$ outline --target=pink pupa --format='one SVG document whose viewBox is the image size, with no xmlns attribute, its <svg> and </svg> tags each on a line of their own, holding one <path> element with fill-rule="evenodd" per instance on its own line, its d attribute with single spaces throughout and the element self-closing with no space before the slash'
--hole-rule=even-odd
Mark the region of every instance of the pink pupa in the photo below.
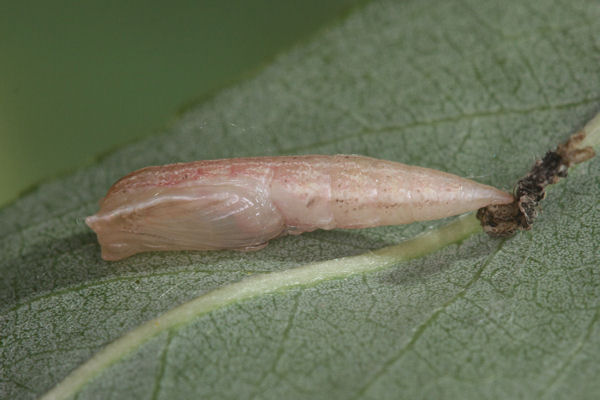
<svg viewBox="0 0 600 400">
<path fill-rule="evenodd" d="M 167 250 L 214 250 L 221 249 L 256 250 L 266 246 L 269 240 L 287 234 L 298 234 L 319 229 L 345 228 L 350 229 L 403 224 L 419 221 L 438 219 L 475 210 L 488 205 L 509 203 L 514 200 L 512 195 L 492 187 L 441 171 L 355 155 L 308 155 L 210 160 L 149 167 L 135 171 L 116 182 L 101 201 L 99 212 L 85 221 L 97 234 L 104 260 L 119 260 L 141 252 Z"/>
</svg>

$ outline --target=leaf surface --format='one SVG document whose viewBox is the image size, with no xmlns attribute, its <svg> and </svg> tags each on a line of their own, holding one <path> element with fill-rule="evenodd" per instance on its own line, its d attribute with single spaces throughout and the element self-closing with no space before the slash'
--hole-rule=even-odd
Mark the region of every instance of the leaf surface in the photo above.
<svg viewBox="0 0 600 400">
<path fill-rule="evenodd" d="M 277 239 L 261 252 L 188 252 L 144 254 L 114 263 L 102 262 L 95 237 L 82 220 L 96 211 L 98 201 L 115 180 L 134 169 L 153 164 L 239 156 L 311 153 L 356 153 L 439 169 L 507 189 L 528 170 L 534 160 L 585 124 L 600 108 L 600 4 L 593 1 L 445 1 L 370 2 L 312 40 L 281 55 L 260 74 L 187 111 L 167 133 L 124 148 L 72 176 L 42 186 L 0 212 L 0 396 L 8 398 L 36 398 L 49 390 L 128 332 L 135 337 L 129 349 L 75 390 L 78 398 L 355 398 L 359 399 L 405 398 L 594 398 L 600 393 L 599 271 L 600 241 L 600 163 L 597 157 L 575 169 L 548 193 L 542 214 L 533 229 L 501 242 L 482 235 L 455 235 L 451 245 L 408 261 L 400 256 L 377 269 L 336 279 L 315 275 L 312 284 L 259 291 L 249 298 L 226 302 L 144 337 L 142 328 L 195 299 L 253 281 L 244 278 L 261 273 L 283 273 L 308 264 L 366 253 L 384 247 L 427 231 L 436 231 L 445 221 L 350 231 L 324 231 Z"/>
</svg>

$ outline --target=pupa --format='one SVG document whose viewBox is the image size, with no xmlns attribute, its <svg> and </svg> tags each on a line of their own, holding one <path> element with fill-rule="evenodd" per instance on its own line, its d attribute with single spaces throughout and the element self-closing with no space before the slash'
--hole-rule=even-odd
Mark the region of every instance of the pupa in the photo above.
<svg viewBox="0 0 600 400">
<path fill-rule="evenodd" d="M 101 201 L 99 212 L 85 219 L 87 225 L 96 232 L 104 260 L 119 260 L 141 252 L 171 250 L 215 250 L 220 249 L 255 250 L 263 248 L 271 239 L 288 234 L 294 235 L 319 229 L 354 229 L 438 219 L 468 212 L 490 205 L 512 203 L 513 195 L 490 186 L 437 170 L 357 155 L 302 155 L 291 156 L 219 159 L 148 167 L 135 171 L 116 182 Z"/>
</svg>

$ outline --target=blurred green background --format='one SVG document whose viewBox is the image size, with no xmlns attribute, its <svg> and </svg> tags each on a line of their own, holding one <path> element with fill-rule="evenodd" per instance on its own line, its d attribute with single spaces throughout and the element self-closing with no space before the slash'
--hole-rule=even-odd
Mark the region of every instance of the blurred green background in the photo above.
<svg viewBox="0 0 600 400">
<path fill-rule="evenodd" d="M 0 8 L 0 207 L 16 198 L 20 192 L 40 181 L 90 162 L 97 155 L 128 141 L 159 131 L 186 104 L 204 97 L 229 83 L 255 71 L 280 51 L 306 38 L 338 17 L 361 0 L 293 0 L 161 1 L 36 1 L 2 2 Z"/>
</svg>

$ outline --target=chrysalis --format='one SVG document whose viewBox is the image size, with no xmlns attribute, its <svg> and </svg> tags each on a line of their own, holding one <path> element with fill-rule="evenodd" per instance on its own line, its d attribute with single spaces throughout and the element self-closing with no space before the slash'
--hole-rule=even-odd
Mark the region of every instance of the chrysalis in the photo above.
<svg viewBox="0 0 600 400">
<path fill-rule="evenodd" d="M 128 175 L 114 184 L 100 204 L 100 212 L 86 219 L 86 223 L 97 233 L 102 249 L 102 257 L 107 260 L 118 260 L 140 252 L 164 250 L 207 250 L 224 249 L 253 250 L 262 248 L 272 239 L 285 234 L 299 234 L 317 229 L 356 228 L 403 224 L 452 216 L 494 204 L 505 204 L 513 201 L 512 195 L 492 187 L 440 171 L 356 155 L 307 155 L 296 156 L 242 158 L 201 161 L 143 168 Z"/>
</svg>

